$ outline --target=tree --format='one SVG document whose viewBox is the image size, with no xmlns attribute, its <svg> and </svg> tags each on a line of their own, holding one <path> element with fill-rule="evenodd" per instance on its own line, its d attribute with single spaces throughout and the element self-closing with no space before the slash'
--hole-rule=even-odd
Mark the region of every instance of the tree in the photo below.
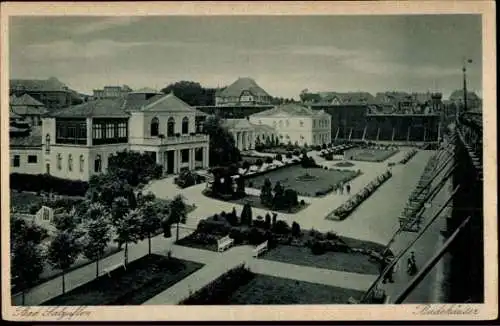
<svg viewBox="0 0 500 326">
<path fill-rule="evenodd" d="M 134 209 L 126 213 L 117 223 L 116 227 L 116 231 L 117 239 L 118 243 L 125 244 L 124 257 L 124 265 L 128 264 L 128 242 L 137 243 L 141 236 L 141 228 L 142 212 L 138 209 Z"/>
<path fill-rule="evenodd" d="M 45 253 L 41 245 L 42 242 L 48 235 L 46 230 L 35 224 L 29 223 L 13 214 L 10 227 L 11 259 L 11 278 L 13 283 L 21 288 L 22 296 L 22 305 L 25 305 L 25 291 L 36 283 L 44 269 Z"/>
<path fill-rule="evenodd" d="M 161 177 L 163 171 L 161 165 L 157 164 L 153 156 L 152 156 L 147 153 L 142 153 L 134 151 L 128 151 L 124 150 L 111 155 L 109 158 L 108 163 L 107 174 L 113 177 L 116 177 L 120 180 L 125 180 L 130 186 L 135 187 L 142 183 L 142 184 L 147 184 L 150 180 Z"/>
<path fill-rule="evenodd" d="M 279 181 L 275 184 L 274 191 L 274 196 L 272 201 L 273 203 L 273 207 L 275 207 L 277 209 L 282 209 L 284 206 L 284 189 L 281 185 Z"/>
<path fill-rule="evenodd" d="M 267 178 L 266 178 L 263 185 L 262 184 L 260 196 L 261 202 L 262 204 L 267 205 L 271 204 L 272 200 L 272 185 L 269 179 Z"/>
<path fill-rule="evenodd" d="M 141 223 L 142 235 L 148 238 L 148 254 L 151 255 L 151 239 L 152 235 L 160 229 L 162 219 L 159 215 L 152 202 L 146 202 L 141 208 L 141 214 L 140 214 L 142 218 Z"/>
<path fill-rule="evenodd" d="M 251 226 L 252 224 L 252 212 L 250 204 L 246 203 L 243 207 L 241 214 L 241 224 Z"/>
<path fill-rule="evenodd" d="M 296 237 L 300 236 L 301 232 L 300 225 L 296 222 L 294 221 L 292 224 L 292 230 L 291 228 L 292 234 L 292 236 Z"/>
<path fill-rule="evenodd" d="M 170 208 L 170 212 L 169 217 L 170 224 L 172 224 L 176 223 L 176 241 L 180 240 L 179 239 L 179 223 L 185 223 L 187 216 L 187 207 L 182 196 L 181 195 L 177 195 L 171 202 L 169 208 Z"/>
<path fill-rule="evenodd" d="M 84 221 L 86 231 L 82 246 L 82 250 L 85 257 L 92 261 L 96 261 L 96 279 L 99 275 L 99 259 L 103 256 L 106 249 L 111 238 L 111 225 L 109 219 L 104 211 L 100 211 L 94 208 L 96 210 L 95 215 L 100 214 L 100 218 L 92 218 Z"/>
<path fill-rule="evenodd" d="M 70 230 L 74 230 L 77 226 L 77 219 L 75 215 L 67 214 L 69 213 L 62 213 L 64 214 L 55 215 L 54 218 L 53 223 L 57 230 L 61 231 Z"/>
<path fill-rule="evenodd" d="M 277 222 L 277 213 L 273 213 L 272 220 L 272 228 L 274 228 L 276 226 Z"/>
<path fill-rule="evenodd" d="M 78 257 L 81 251 L 81 245 L 75 232 L 71 230 L 66 230 L 62 231 L 59 231 L 55 238 L 51 241 L 48 251 L 48 259 L 50 264 L 55 268 L 62 270 L 62 293 L 65 294 L 65 276 L 67 269 L 71 267 L 74 263 Z"/>
<path fill-rule="evenodd" d="M 284 207 L 288 208 L 290 210 L 295 206 L 299 205 L 298 204 L 298 196 L 296 191 L 292 189 L 286 189 L 284 192 L 283 201 Z"/>
<path fill-rule="evenodd" d="M 265 216 L 265 227 L 266 229 L 270 229 L 271 227 L 271 217 L 268 212 Z"/>
<path fill-rule="evenodd" d="M 203 129 L 205 133 L 209 135 L 209 160 L 211 166 L 226 166 L 234 163 L 238 163 L 241 159 L 241 155 L 237 147 L 236 147 L 234 138 L 230 132 L 222 124 L 221 119 L 215 116 L 213 117 L 209 117 L 205 122 Z"/>
<path fill-rule="evenodd" d="M 177 97 L 188 104 L 192 106 L 210 106 L 215 105 L 215 101 L 214 103 L 216 89 L 212 88 L 206 88 L 202 87 L 199 83 L 191 81 L 180 81 L 170 84 L 161 90 L 164 94 L 173 93 Z"/>
</svg>

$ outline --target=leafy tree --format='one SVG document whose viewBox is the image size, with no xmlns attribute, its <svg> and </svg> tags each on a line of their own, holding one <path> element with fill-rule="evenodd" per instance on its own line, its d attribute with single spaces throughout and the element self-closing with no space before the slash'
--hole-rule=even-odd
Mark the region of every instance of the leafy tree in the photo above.
<svg viewBox="0 0 500 326">
<path fill-rule="evenodd" d="M 117 223 L 115 227 L 116 229 L 117 240 L 119 244 L 125 244 L 124 257 L 124 265 L 128 264 L 128 242 L 137 243 L 141 236 L 141 227 L 142 213 L 139 209 L 135 209 L 127 212 Z"/>
<path fill-rule="evenodd" d="M 91 218 L 83 222 L 86 230 L 82 246 L 82 250 L 85 257 L 92 261 L 96 261 L 96 279 L 99 275 L 99 259 L 103 256 L 106 249 L 111 238 L 111 225 L 105 211 L 94 208 L 93 216 L 98 218 Z"/>
<path fill-rule="evenodd" d="M 66 230 L 62 231 L 59 231 L 55 238 L 51 241 L 48 251 L 48 259 L 50 264 L 55 268 L 62 270 L 62 289 L 63 295 L 65 292 L 65 276 L 67 269 L 71 267 L 74 263 L 78 257 L 81 251 L 81 244 L 79 243 L 77 234 L 71 230 Z"/>
<path fill-rule="evenodd" d="M 216 89 L 212 88 L 206 88 L 202 87 L 199 83 L 191 81 L 180 81 L 169 85 L 161 90 L 163 93 L 167 94 L 173 92 L 175 96 L 192 106 L 210 106 L 215 105 L 215 95 Z"/>
<path fill-rule="evenodd" d="M 230 132 L 222 124 L 220 118 L 214 116 L 208 118 L 205 122 L 203 129 L 205 133 L 209 135 L 210 138 L 209 143 L 209 160 L 211 166 L 226 166 L 234 163 L 238 163 L 241 159 L 241 155 L 237 147 L 236 147 L 234 138 Z"/>
<path fill-rule="evenodd" d="M 75 215 L 73 215 L 66 213 L 62 213 L 64 214 L 54 215 L 54 218 L 53 223 L 57 230 L 61 231 L 70 230 L 74 230 L 77 226 L 77 219 Z"/>
<path fill-rule="evenodd" d="M 131 186 L 135 187 L 142 183 L 145 184 L 153 179 L 158 178 L 162 175 L 162 166 L 157 164 L 155 160 L 150 154 L 133 151 L 128 151 L 124 150 L 113 154 L 109 157 L 107 173 L 112 176 L 116 176 L 119 180 L 125 180 Z"/>
<path fill-rule="evenodd" d="M 296 191 L 292 189 L 286 189 L 284 192 L 283 200 L 284 204 L 284 207 L 288 208 L 290 210 L 294 207 L 298 205 L 298 196 Z"/>
<path fill-rule="evenodd" d="M 35 244 L 40 244 L 48 235 L 47 230 L 33 223 L 27 222 L 23 219 L 13 214 L 12 219 L 10 226 L 10 242 L 14 245 L 20 243 L 31 242 Z"/>
<path fill-rule="evenodd" d="M 244 161 L 242 164 L 242 168 L 246 170 L 248 170 L 250 167 L 250 163 L 248 161 Z"/>
<path fill-rule="evenodd" d="M 181 195 L 177 195 L 171 202 L 169 208 L 170 208 L 170 212 L 169 217 L 170 224 L 176 224 L 176 241 L 180 240 L 179 239 L 179 223 L 185 223 L 187 216 L 187 207 L 182 196 Z"/>
<path fill-rule="evenodd" d="M 148 254 L 151 255 L 151 237 L 157 232 L 161 225 L 162 217 L 157 213 L 159 213 L 156 209 L 153 203 L 147 201 L 141 208 L 141 214 L 142 220 L 141 222 L 142 234 L 148 238 Z"/>
<path fill-rule="evenodd" d="M 243 207 L 241 214 L 241 221 L 242 225 L 246 225 L 251 226 L 252 224 L 252 212 L 250 204 L 246 203 Z"/>
<path fill-rule="evenodd" d="M 276 209 L 281 209 L 285 206 L 284 197 L 284 189 L 281 185 L 279 181 L 275 184 L 274 190 L 273 205 Z"/>
<path fill-rule="evenodd" d="M 290 228 L 288 224 L 284 221 L 282 220 L 278 220 L 280 221 L 277 221 L 273 229 L 275 233 L 282 234 L 287 234 L 290 232 Z"/>
<path fill-rule="evenodd" d="M 44 263 L 45 257 L 40 245 L 30 241 L 22 243 L 20 242 L 13 246 L 11 256 L 11 273 L 13 282 L 20 287 L 22 294 L 22 305 L 25 305 L 25 291 L 35 285 L 44 269 Z"/>
<path fill-rule="evenodd" d="M 262 184 L 260 196 L 261 202 L 262 204 L 267 205 L 271 204 L 272 200 L 272 185 L 269 179 L 267 178 L 266 178 L 263 185 Z"/>
</svg>

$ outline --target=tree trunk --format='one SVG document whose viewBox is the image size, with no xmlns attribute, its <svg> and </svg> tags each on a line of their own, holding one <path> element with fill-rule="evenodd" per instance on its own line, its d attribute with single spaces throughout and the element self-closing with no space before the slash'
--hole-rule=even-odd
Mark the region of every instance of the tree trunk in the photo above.
<svg viewBox="0 0 500 326">
<path fill-rule="evenodd" d="M 65 291 L 65 270 L 63 270 L 62 277 L 62 292 L 64 295 Z"/>
<path fill-rule="evenodd" d="M 125 242 L 124 257 L 124 264 L 127 265 L 128 263 L 128 242 Z"/>
<path fill-rule="evenodd" d="M 151 235 L 149 232 L 148 237 L 148 246 L 149 244 L 148 250 L 148 254 L 151 255 Z"/>
<path fill-rule="evenodd" d="M 177 224 L 176 231 L 176 243 L 179 239 L 179 222 L 177 222 L 176 226 Z"/>
</svg>

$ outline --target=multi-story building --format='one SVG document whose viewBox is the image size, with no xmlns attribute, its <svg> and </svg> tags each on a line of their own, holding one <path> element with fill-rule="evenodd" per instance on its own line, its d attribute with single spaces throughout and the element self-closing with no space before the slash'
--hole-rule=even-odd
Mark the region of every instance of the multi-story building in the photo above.
<svg viewBox="0 0 500 326">
<path fill-rule="evenodd" d="M 76 180 L 89 180 L 92 175 L 106 172 L 110 155 L 120 151 L 129 150 L 151 153 L 156 159 L 157 163 L 163 165 L 166 173 L 177 173 L 183 168 L 191 169 L 208 167 L 209 136 L 196 132 L 196 119 L 198 112 L 172 94 L 165 95 L 154 91 L 131 92 L 126 98 L 90 101 L 51 113 L 42 119 L 42 128 L 22 128 L 13 122 L 11 128 L 11 172 L 38 174 L 46 173 L 61 178 Z"/>
<path fill-rule="evenodd" d="M 258 141 L 264 142 L 267 138 L 268 140 L 273 141 L 278 138 L 276 131 L 273 127 L 263 124 L 260 125 L 250 122 L 249 119 L 224 119 L 223 122 L 223 126 L 228 129 L 228 130 L 234 138 L 236 147 L 241 151 L 251 150 L 255 149 L 255 146 Z"/>
<path fill-rule="evenodd" d="M 233 84 L 223 89 L 216 91 L 215 98 L 215 106 L 238 106 L 267 105 L 271 104 L 272 98 L 269 94 L 256 83 L 254 79 L 246 77 L 242 77 L 237 79 Z"/>
<path fill-rule="evenodd" d="M 311 145 L 319 145 L 331 143 L 331 116 L 322 110 L 313 110 L 299 104 L 291 103 L 278 106 L 272 109 L 254 114 L 249 117 L 250 122 L 257 125 L 266 125 L 272 127 L 280 143 L 287 144 L 296 144 L 301 146 L 306 144 Z"/>
<path fill-rule="evenodd" d="M 83 101 L 77 93 L 69 88 L 55 77 L 51 77 L 45 80 L 33 79 L 10 79 L 10 95 L 14 95 L 18 97 L 27 94 L 43 104 L 48 110 L 63 108 L 72 105 L 82 103 Z"/>
<path fill-rule="evenodd" d="M 37 126 L 41 125 L 42 120 L 41 119 L 44 114 L 48 112 L 48 111 L 41 102 L 38 101 L 29 95 L 25 93 L 19 97 L 15 96 L 14 94 L 10 96 L 9 103 L 10 108 L 10 112 L 13 113 L 29 122 L 33 126 Z"/>
<path fill-rule="evenodd" d="M 132 92 L 132 90 L 129 86 L 125 85 L 121 86 L 106 86 L 105 85 L 103 89 L 97 89 L 93 90 L 93 98 L 96 99 L 115 99 L 125 97 L 128 93 Z"/>
</svg>

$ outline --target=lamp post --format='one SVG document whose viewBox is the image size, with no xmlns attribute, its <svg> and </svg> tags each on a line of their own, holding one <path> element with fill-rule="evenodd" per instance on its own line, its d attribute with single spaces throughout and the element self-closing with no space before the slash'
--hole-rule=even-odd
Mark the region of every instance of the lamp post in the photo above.
<svg viewBox="0 0 500 326">
<path fill-rule="evenodd" d="M 463 65 L 462 69 L 463 73 L 463 92 L 464 108 L 464 112 L 466 112 L 468 108 L 467 105 L 467 88 L 466 71 L 466 67 L 467 63 L 472 63 L 472 60 L 470 59 L 464 59 L 463 61 Z"/>
</svg>

